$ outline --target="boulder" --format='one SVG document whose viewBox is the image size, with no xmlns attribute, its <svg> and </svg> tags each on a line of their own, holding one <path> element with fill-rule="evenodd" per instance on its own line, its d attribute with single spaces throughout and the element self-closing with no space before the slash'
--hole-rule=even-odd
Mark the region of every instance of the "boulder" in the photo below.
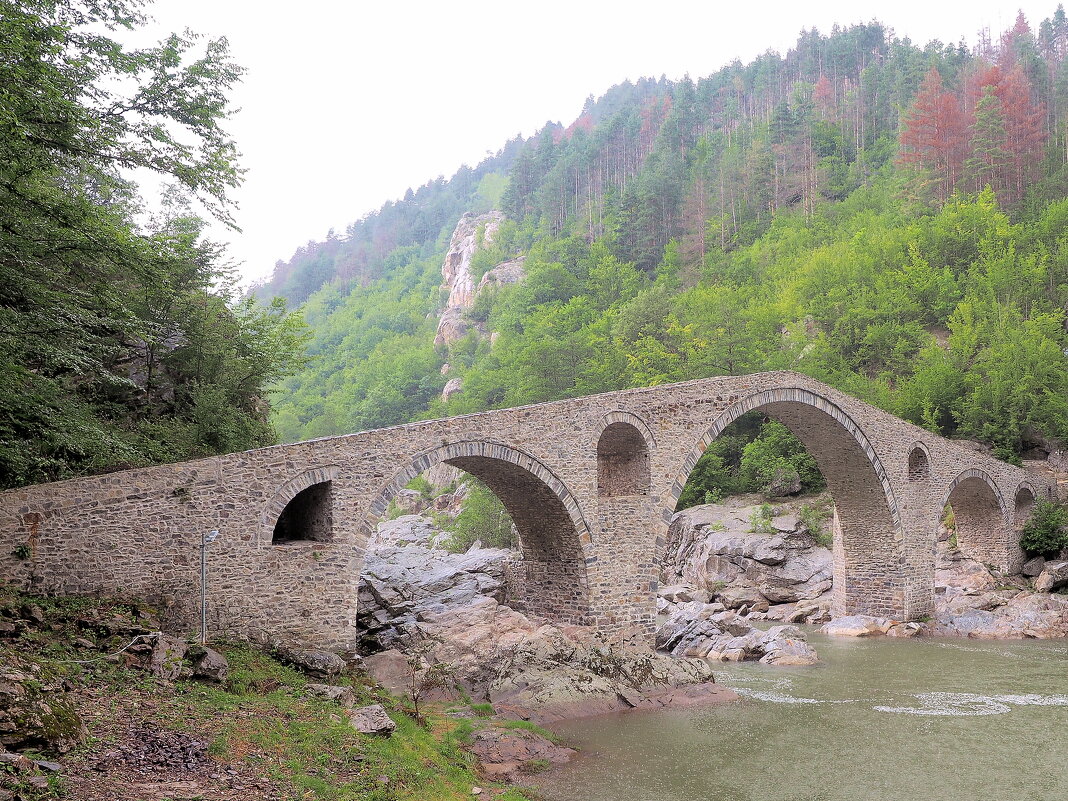
<svg viewBox="0 0 1068 801">
<path fill-rule="evenodd" d="M 887 631 L 887 636 L 902 638 L 910 638 L 922 635 L 927 632 L 927 628 L 924 623 L 915 622 L 897 623 Z"/>
<path fill-rule="evenodd" d="M 835 618 L 823 625 L 820 630 L 824 633 L 834 636 L 840 636 L 861 637 L 886 634 L 895 623 L 885 618 L 876 617 L 865 615 L 854 615 Z"/>
<path fill-rule="evenodd" d="M 940 600 L 937 607 L 936 622 L 930 627 L 935 635 L 990 639 L 1034 638 L 1045 639 L 1068 637 L 1068 595 L 1018 592 L 990 609 L 964 607 L 965 602 L 954 598 L 950 604 Z"/>
<path fill-rule="evenodd" d="M 802 632 L 795 626 L 774 626 L 762 634 L 762 648 L 764 653 L 759 661 L 765 664 L 787 666 L 803 666 L 816 664 L 819 660 L 815 650 L 809 645 Z"/>
<path fill-rule="evenodd" d="M 489 727 L 475 732 L 472 738 L 471 751 L 479 761 L 480 768 L 488 778 L 499 780 L 514 779 L 519 774 L 532 771 L 538 765 L 556 765 L 566 763 L 576 752 L 572 749 L 556 745 L 536 732 L 523 730 L 506 730 Z"/>
<path fill-rule="evenodd" d="M 374 680 L 395 695 L 403 695 L 410 691 L 411 683 L 411 669 L 404 653 L 396 649 L 392 649 L 387 651 L 371 655 L 365 658 L 364 662 L 367 672 Z"/>
<path fill-rule="evenodd" d="M 776 498 L 798 494 L 802 488 L 802 481 L 798 472 L 792 468 L 777 468 L 764 492 L 771 498 Z"/>
<path fill-rule="evenodd" d="M 181 675 L 183 668 L 183 659 L 188 648 L 184 641 L 170 635 L 159 633 L 152 636 L 152 647 L 146 664 L 142 659 L 141 666 L 154 676 L 168 682 L 173 682 Z"/>
<path fill-rule="evenodd" d="M 13 664 L 0 665 L 0 746 L 21 749 L 30 748 L 65 753 L 85 740 L 87 730 L 61 686 L 43 679 L 38 664 L 23 664 L 17 661 Z"/>
<path fill-rule="evenodd" d="M 829 598 L 824 597 L 815 599 L 799 601 L 794 607 L 793 611 L 783 619 L 785 623 L 825 623 L 831 619 Z"/>
<path fill-rule="evenodd" d="M 775 605 L 819 598 L 829 590 L 832 582 L 832 560 L 830 550 L 817 545 L 797 511 L 801 504 L 793 502 L 776 507 L 767 533 L 752 531 L 754 516 L 766 515 L 765 505 L 753 496 L 735 496 L 722 503 L 697 506 L 677 513 L 671 523 L 662 571 L 663 584 L 693 596 L 694 588 L 711 590 L 713 594 L 738 587 L 755 587 L 763 598 L 745 597 L 725 604 L 738 609 L 747 606 L 750 613 L 764 614 L 763 600 Z"/>
<path fill-rule="evenodd" d="M 1045 566 L 1046 561 L 1043 556 L 1039 555 L 1027 560 L 1022 566 L 1021 571 L 1022 575 L 1029 577 L 1038 577 L 1042 572 Z"/>
<path fill-rule="evenodd" d="M 349 709 L 354 705 L 355 698 L 353 690 L 351 687 L 314 683 L 309 683 L 305 685 L 305 692 L 310 696 L 324 700 L 332 701 L 344 708 Z"/>
<path fill-rule="evenodd" d="M 442 401 L 448 401 L 450 397 L 461 392 L 463 388 L 463 379 L 460 377 L 456 377 L 449 380 L 445 385 L 440 396 Z"/>
<path fill-rule="evenodd" d="M 20 754 L 3 751 L 0 754 L 0 776 L 6 771 L 14 773 L 24 773 L 34 770 L 35 766 L 35 762 Z"/>
<path fill-rule="evenodd" d="M 770 606 L 769 602 L 756 587 L 736 586 L 720 590 L 715 597 L 728 609 L 737 609 L 746 605 L 751 610 L 766 612 Z"/>
<path fill-rule="evenodd" d="M 1048 593 L 1068 585 L 1068 561 L 1052 561 L 1045 564 L 1035 583 L 1035 591 L 1043 593 Z"/>
<path fill-rule="evenodd" d="M 389 736 L 396 728 L 395 722 L 390 718 L 381 704 L 375 704 L 353 710 L 349 715 L 349 720 L 354 729 L 363 734 Z"/>
<path fill-rule="evenodd" d="M 229 663 L 225 656 L 216 650 L 206 647 L 198 647 L 192 650 L 190 657 L 194 677 L 221 683 L 227 680 L 229 672 Z"/>
<path fill-rule="evenodd" d="M 348 666 L 346 660 L 334 653 L 320 650 L 285 651 L 284 656 L 286 660 L 305 673 L 313 676 L 330 679 L 345 672 Z"/>
</svg>

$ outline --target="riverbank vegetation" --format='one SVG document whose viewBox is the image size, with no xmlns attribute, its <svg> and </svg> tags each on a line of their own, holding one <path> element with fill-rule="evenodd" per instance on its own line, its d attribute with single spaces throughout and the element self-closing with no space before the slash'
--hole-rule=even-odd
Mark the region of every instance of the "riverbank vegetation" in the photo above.
<svg viewBox="0 0 1068 801">
<path fill-rule="evenodd" d="M 67 799 L 82 801 L 143 797 L 167 786 L 173 799 L 203 797 L 381 801 L 467 799 L 475 786 L 501 801 L 525 801 L 523 790 L 482 780 L 468 746 L 476 729 L 509 725 L 469 711 L 470 719 L 446 714 L 444 704 L 423 705 L 416 716 L 410 701 L 392 696 L 356 669 L 330 682 L 352 691 L 356 706 L 381 703 L 398 728 L 388 737 L 357 734 L 341 705 L 314 697 L 306 688 L 311 679 L 271 653 L 238 643 L 211 644 L 229 660 L 229 675 L 221 682 L 181 678 L 171 683 L 146 672 L 133 648 L 120 653 L 134 632 L 159 626 L 152 608 L 141 604 L 98 599 L 31 597 L 0 587 L 0 663 L 10 675 L 0 698 L 0 719 L 14 725 L 3 728 L 4 743 L 23 735 L 36 745 L 19 747 L 26 756 L 56 762 L 59 770 L 15 770 L 14 763 L 0 764 L 0 796 L 7 787 L 22 800 Z M 24 689 L 35 698 L 40 693 L 53 710 L 66 710 L 63 734 L 43 716 L 24 715 L 19 693 Z M 61 738 L 71 750 L 59 754 L 46 738 Z M 29 782 L 30 777 L 49 778 L 38 787 Z M 78 737 L 79 718 L 88 728 Z"/>
</svg>

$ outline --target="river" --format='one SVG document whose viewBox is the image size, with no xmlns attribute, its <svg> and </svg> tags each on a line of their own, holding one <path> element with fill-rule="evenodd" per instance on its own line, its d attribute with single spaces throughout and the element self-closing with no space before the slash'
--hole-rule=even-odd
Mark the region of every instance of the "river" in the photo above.
<svg viewBox="0 0 1068 801">
<path fill-rule="evenodd" d="M 811 633 L 809 637 L 823 663 L 811 668 L 778 668 L 746 663 L 718 666 L 717 679 L 744 697 L 736 704 L 695 709 L 627 713 L 562 723 L 552 728 L 582 751 L 574 761 L 537 781 L 546 801 L 916 801 L 923 799 L 982 801 L 1065 801 L 1068 797 L 1068 645 L 1063 641 L 982 641 L 937 639 L 837 638 Z"/>
</svg>

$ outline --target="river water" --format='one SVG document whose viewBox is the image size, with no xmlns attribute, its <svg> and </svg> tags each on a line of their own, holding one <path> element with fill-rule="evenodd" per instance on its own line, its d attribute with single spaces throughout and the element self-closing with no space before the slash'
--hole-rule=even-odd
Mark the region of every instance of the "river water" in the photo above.
<svg viewBox="0 0 1068 801">
<path fill-rule="evenodd" d="M 834 638 L 808 634 L 823 663 L 809 668 L 777 668 L 754 664 L 730 664 L 717 669 L 717 680 L 744 696 L 739 703 L 695 709 L 628 713 L 562 723 L 552 727 L 582 753 L 568 765 L 538 781 L 545 801 L 904 801 L 966 799 L 970 801 L 1068 801 L 1068 644 L 1063 641 L 981 641 L 936 639 Z"/>
</svg>

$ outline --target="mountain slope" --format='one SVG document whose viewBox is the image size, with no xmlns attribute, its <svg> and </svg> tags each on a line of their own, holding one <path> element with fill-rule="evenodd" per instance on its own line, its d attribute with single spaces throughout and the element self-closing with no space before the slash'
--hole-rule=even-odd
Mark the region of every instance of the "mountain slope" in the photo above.
<svg viewBox="0 0 1068 801">
<path fill-rule="evenodd" d="M 571 126 L 549 125 L 526 143 L 510 143 L 508 182 L 498 200 L 507 218 L 470 259 L 474 274 L 523 255 L 524 281 L 481 291 L 463 314 L 469 333 L 434 345 L 438 314 L 446 307 L 440 270 L 452 224 L 463 211 L 487 211 L 485 191 L 422 239 L 391 250 L 353 276 L 333 257 L 334 268 L 305 304 L 317 359 L 275 394 L 276 423 L 287 440 L 438 416 L 708 375 L 782 368 L 801 370 L 943 434 L 984 439 L 1006 457 L 1068 439 L 1068 336 L 1065 325 L 1068 291 L 1066 134 L 1068 23 L 1061 8 L 1033 34 L 1023 18 L 995 44 L 917 47 L 875 23 L 822 34 L 805 31 L 785 57 L 770 52 L 746 66 L 737 62 L 704 79 L 626 83 L 587 105 Z M 348 238 L 309 247 L 308 252 L 367 252 L 366 226 L 350 229 Z M 457 178 L 429 192 L 469 198 L 473 175 L 497 176 L 498 161 L 481 165 L 461 188 Z M 275 290 L 310 261 L 301 256 L 276 272 Z M 383 210 L 406 219 L 417 213 L 417 195 Z M 442 401 L 440 390 L 456 377 L 464 388 Z"/>
</svg>

